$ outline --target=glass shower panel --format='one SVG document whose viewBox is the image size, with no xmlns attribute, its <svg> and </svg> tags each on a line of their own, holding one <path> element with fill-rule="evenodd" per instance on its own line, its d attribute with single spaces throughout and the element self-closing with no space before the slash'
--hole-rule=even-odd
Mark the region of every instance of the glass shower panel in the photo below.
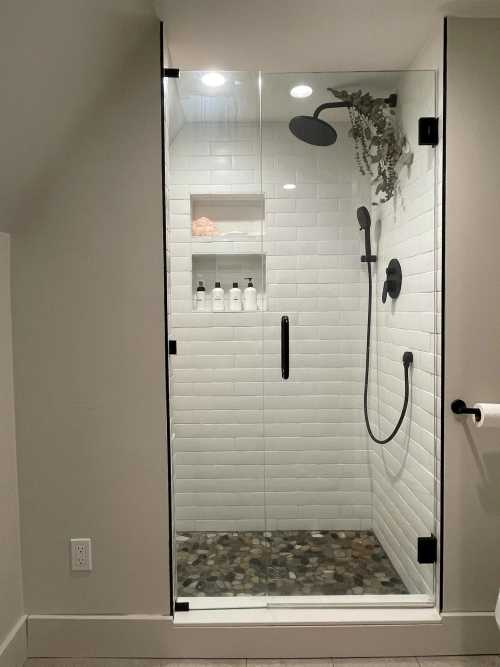
<svg viewBox="0 0 500 667">
<path fill-rule="evenodd" d="M 417 539 L 436 535 L 436 347 L 435 148 L 418 144 L 418 118 L 435 115 L 435 72 L 415 72 L 266 74 L 262 76 L 262 179 L 265 198 L 264 252 L 266 256 L 267 310 L 264 314 L 264 406 L 266 530 L 270 547 L 267 562 L 269 604 L 309 601 L 330 604 L 337 598 L 364 595 L 364 601 L 402 603 L 432 604 L 435 585 L 434 566 L 417 563 Z M 403 352 L 411 351 L 408 410 L 397 435 L 384 445 L 369 438 L 363 406 L 367 341 L 368 268 L 373 275 L 370 362 L 366 412 L 376 439 L 385 440 L 399 419 L 405 395 Z M 392 258 L 399 260 L 402 272 L 401 292 L 395 299 L 394 276 L 385 270 Z M 289 330 L 289 376 L 284 379 L 286 337 L 280 324 L 286 316 Z M 366 206 L 364 227 L 370 229 L 371 249 L 358 223 L 358 208 Z M 390 296 L 381 298 L 386 279 Z"/>
<path fill-rule="evenodd" d="M 266 305 L 266 261 L 262 240 L 264 204 L 261 188 L 259 77 L 257 73 L 182 71 L 178 80 L 167 79 L 168 153 L 167 157 L 169 338 L 177 340 L 177 354 L 170 359 L 171 446 L 173 459 L 176 580 L 176 600 L 189 600 L 191 607 L 231 606 L 230 598 L 238 596 L 241 605 L 250 596 L 252 605 L 265 604 L 267 585 L 265 530 L 265 494 L 263 416 L 263 316 Z"/>
</svg>

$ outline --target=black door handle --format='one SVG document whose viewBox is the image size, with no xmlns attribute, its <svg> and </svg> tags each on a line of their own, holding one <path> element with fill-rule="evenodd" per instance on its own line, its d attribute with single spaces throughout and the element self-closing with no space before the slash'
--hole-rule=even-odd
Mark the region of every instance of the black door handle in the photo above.
<svg viewBox="0 0 500 667">
<path fill-rule="evenodd" d="M 282 378 L 285 380 L 289 378 L 289 320 L 288 316 L 282 316 L 281 321 L 281 362 Z"/>
</svg>

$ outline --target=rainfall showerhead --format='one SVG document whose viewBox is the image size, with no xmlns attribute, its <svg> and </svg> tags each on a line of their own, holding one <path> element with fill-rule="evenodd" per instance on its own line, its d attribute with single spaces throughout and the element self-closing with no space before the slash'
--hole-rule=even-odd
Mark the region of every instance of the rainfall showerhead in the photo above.
<svg viewBox="0 0 500 667">
<path fill-rule="evenodd" d="M 331 125 L 324 121 L 314 116 L 305 116 L 303 115 L 292 118 L 289 124 L 289 128 L 294 136 L 303 141 L 309 144 L 317 146 L 326 146 L 333 145 L 336 141 L 337 137 L 337 133 Z"/>
<path fill-rule="evenodd" d="M 319 119 L 319 115 L 323 110 L 333 108 L 349 108 L 353 106 L 352 102 L 343 101 L 337 102 L 324 103 L 317 107 L 312 116 L 308 116 L 302 115 L 292 118 L 289 123 L 289 128 L 294 135 L 300 140 L 312 145 L 319 146 L 327 146 L 332 145 L 336 142 L 337 136 L 336 130 L 327 122 Z M 397 94 L 392 94 L 382 101 L 390 107 L 395 107 L 397 103 Z M 334 89 L 329 88 L 332 93 Z"/>
<path fill-rule="evenodd" d="M 289 124 L 289 128 L 294 136 L 303 141 L 309 144 L 317 146 L 326 146 L 333 145 L 337 139 L 337 132 L 330 124 L 322 120 L 318 117 L 322 110 L 329 108 L 349 107 L 351 104 L 347 102 L 334 102 L 320 105 L 315 111 L 312 117 L 303 115 L 292 118 Z"/>
</svg>

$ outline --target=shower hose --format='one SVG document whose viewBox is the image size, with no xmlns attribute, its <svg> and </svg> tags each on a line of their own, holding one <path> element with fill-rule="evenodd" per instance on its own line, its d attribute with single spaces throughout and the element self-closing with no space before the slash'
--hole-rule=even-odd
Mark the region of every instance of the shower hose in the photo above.
<svg viewBox="0 0 500 667">
<path fill-rule="evenodd" d="M 409 397 L 409 367 L 413 361 L 413 356 L 412 352 L 406 351 L 403 355 L 404 376 L 405 386 L 404 402 L 399 419 L 391 434 L 387 438 L 380 439 L 375 436 L 371 428 L 368 412 L 368 393 L 369 375 L 370 353 L 371 327 L 372 305 L 372 294 L 373 290 L 372 281 L 371 263 L 367 261 L 369 293 L 368 296 L 368 310 L 367 325 L 366 348 L 365 366 L 364 387 L 364 417 L 367 430 L 372 440 L 379 444 L 385 444 L 391 441 L 397 434 L 403 422 L 407 409 Z"/>
</svg>

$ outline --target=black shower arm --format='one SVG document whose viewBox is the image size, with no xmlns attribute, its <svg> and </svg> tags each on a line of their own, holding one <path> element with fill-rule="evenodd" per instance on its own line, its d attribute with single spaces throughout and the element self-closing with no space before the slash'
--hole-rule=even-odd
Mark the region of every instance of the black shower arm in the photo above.
<svg viewBox="0 0 500 667">
<path fill-rule="evenodd" d="M 339 102 L 331 102 L 322 104 L 318 106 L 313 115 L 314 118 L 318 118 L 319 114 L 324 110 L 331 108 L 350 108 L 354 106 L 351 102 L 341 101 Z M 391 108 L 395 107 L 397 104 L 397 94 L 391 94 L 388 98 L 384 98 L 384 102 Z M 327 89 L 331 92 L 333 92 L 331 88 Z"/>
<path fill-rule="evenodd" d="M 318 106 L 313 115 L 314 118 L 318 118 L 319 114 L 324 110 L 331 108 L 349 108 L 353 106 L 351 102 L 332 102 L 328 103 L 325 103 Z"/>
</svg>

